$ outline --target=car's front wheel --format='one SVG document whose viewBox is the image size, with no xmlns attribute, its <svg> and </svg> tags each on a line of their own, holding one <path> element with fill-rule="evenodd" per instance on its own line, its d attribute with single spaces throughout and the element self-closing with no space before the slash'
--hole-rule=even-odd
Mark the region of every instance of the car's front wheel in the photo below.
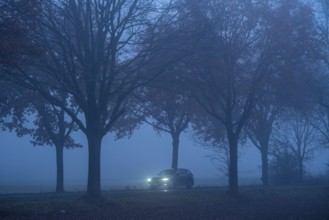
<svg viewBox="0 0 329 220">
<path fill-rule="evenodd" d="M 176 188 L 176 184 L 173 182 L 171 182 L 167 184 L 167 189 L 175 189 Z"/>
</svg>

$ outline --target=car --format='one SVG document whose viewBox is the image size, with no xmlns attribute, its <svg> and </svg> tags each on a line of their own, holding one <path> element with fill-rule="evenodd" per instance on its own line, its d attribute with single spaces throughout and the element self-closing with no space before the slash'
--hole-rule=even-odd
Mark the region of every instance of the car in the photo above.
<svg viewBox="0 0 329 220">
<path fill-rule="evenodd" d="M 194 178 L 192 172 L 187 169 L 179 168 L 177 169 L 166 169 L 160 172 L 157 176 L 150 178 L 147 179 L 150 189 L 173 189 L 179 187 L 181 187 L 192 188 L 194 184 Z"/>
</svg>

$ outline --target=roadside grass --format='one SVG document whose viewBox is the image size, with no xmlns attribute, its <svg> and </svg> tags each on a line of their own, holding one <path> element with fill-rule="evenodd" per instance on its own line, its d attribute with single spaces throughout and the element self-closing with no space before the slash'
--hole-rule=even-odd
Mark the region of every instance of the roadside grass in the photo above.
<svg viewBox="0 0 329 220">
<path fill-rule="evenodd" d="M 102 199 L 98 200 L 91 200 L 86 198 L 83 193 L 68 193 L 58 194 L 52 193 L 5 195 L 0 195 L 0 219 L 132 219 L 227 219 L 246 219 L 250 220 L 259 219 L 280 219 L 295 220 L 307 219 L 329 220 L 329 187 L 323 186 L 299 186 L 295 187 L 272 187 L 265 189 L 258 187 L 241 187 L 239 196 L 232 196 L 228 194 L 224 188 L 202 188 L 190 190 L 179 190 L 157 191 L 141 190 L 119 191 L 104 191 Z"/>
</svg>

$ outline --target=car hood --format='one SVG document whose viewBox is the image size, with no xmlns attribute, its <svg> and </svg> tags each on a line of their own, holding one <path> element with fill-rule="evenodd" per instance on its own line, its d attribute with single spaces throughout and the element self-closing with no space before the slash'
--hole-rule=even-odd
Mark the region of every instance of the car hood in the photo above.
<svg viewBox="0 0 329 220">
<path fill-rule="evenodd" d="M 172 178 L 172 175 L 164 175 L 160 176 L 155 176 L 150 179 L 155 180 L 166 178 Z"/>
</svg>

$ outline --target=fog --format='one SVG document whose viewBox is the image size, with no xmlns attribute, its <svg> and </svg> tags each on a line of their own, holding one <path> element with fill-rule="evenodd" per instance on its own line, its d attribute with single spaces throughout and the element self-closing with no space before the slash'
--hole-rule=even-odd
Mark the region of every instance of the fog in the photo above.
<svg viewBox="0 0 329 220">
<path fill-rule="evenodd" d="M 160 171 L 170 167 L 171 161 L 171 138 L 166 134 L 159 136 L 148 126 L 142 126 L 130 139 L 115 140 L 109 135 L 105 136 L 102 146 L 101 170 L 102 190 L 115 189 L 142 189 L 146 188 L 146 178 L 156 174 Z M 28 137 L 20 138 L 16 137 L 14 133 L 2 132 L 0 134 L 1 141 L 0 154 L 0 193 L 27 192 L 47 192 L 55 190 L 56 176 L 55 149 L 49 146 L 39 147 L 33 147 L 29 141 Z M 188 135 L 182 135 L 180 143 L 179 167 L 190 169 L 195 176 L 195 186 L 212 186 L 225 185 L 227 182 L 226 176 L 217 169 L 217 164 L 210 160 L 207 156 L 214 154 L 211 150 L 205 149 L 194 143 Z M 74 138 L 84 145 L 84 148 L 68 149 L 64 151 L 64 183 L 66 191 L 85 191 L 87 183 L 88 161 L 88 153 L 86 141 L 83 134 L 77 133 Z M 260 184 L 260 156 L 258 150 L 252 146 L 248 148 L 240 148 L 239 170 L 240 184 Z M 327 152 L 320 152 L 315 155 L 315 159 L 310 165 L 309 171 L 316 175 L 324 172 Z"/>
</svg>

